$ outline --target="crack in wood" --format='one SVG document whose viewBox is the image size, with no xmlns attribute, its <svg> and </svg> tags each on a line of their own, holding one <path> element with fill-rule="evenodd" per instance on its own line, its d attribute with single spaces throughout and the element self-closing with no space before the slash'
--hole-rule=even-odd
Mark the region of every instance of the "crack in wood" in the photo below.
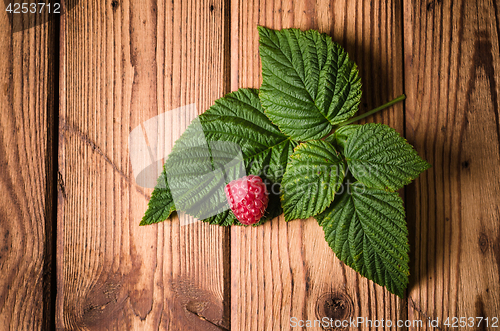
<svg viewBox="0 0 500 331">
<path fill-rule="evenodd" d="M 224 330 L 228 331 L 230 330 L 220 325 L 218 321 L 216 322 L 210 320 L 205 317 L 198 312 L 193 309 L 192 309 L 187 305 L 186 304 L 185 308 L 187 311 L 195 315 L 200 319 L 207 322 L 216 327 L 220 329 L 220 330 Z"/>
<path fill-rule="evenodd" d="M 57 183 L 60 189 L 64 199 L 65 200 L 67 199 L 67 195 L 66 193 L 64 180 L 62 175 L 58 170 L 57 175 Z"/>
<path fill-rule="evenodd" d="M 435 319 L 431 316 L 430 316 L 420 308 L 410 296 L 408 296 L 408 299 L 410 303 L 411 301 L 412 309 L 414 310 L 427 320 L 430 321 Z M 444 330 L 442 327 L 438 326 L 437 325 L 436 329 L 440 330 Z"/>
<path fill-rule="evenodd" d="M 60 127 L 61 132 L 67 132 L 76 135 L 82 141 L 87 145 L 91 147 L 93 151 L 94 151 L 104 159 L 106 163 L 108 163 L 112 167 L 114 171 L 118 173 L 130 186 L 135 188 L 137 192 L 144 196 L 148 200 L 152 197 L 145 192 L 135 183 L 120 169 L 115 165 L 107 155 L 103 152 L 99 146 L 94 142 L 84 133 L 77 128 L 69 125 L 66 123 L 64 121 Z"/>
</svg>

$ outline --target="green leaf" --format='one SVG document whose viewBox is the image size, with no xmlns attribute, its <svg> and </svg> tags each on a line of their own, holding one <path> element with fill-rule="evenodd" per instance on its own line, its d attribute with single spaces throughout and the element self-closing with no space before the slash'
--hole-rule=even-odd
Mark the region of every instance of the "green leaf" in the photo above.
<svg viewBox="0 0 500 331">
<path fill-rule="evenodd" d="M 350 134 L 356 130 L 357 130 L 358 125 L 348 125 L 336 130 L 335 133 L 325 138 L 325 141 L 327 141 L 338 147 L 340 151 L 344 151 L 345 143 Z"/>
<path fill-rule="evenodd" d="M 427 162 L 420 158 L 412 146 L 393 129 L 385 125 L 370 123 L 362 125 L 351 125 L 339 128 L 335 134 L 337 138 L 337 144 L 343 148 L 343 152 L 350 171 L 355 178 L 369 187 L 387 190 L 394 191 L 408 184 L 422 172 L 431 167 Z"/>
<path fill-rule="evenodd" d="M 231 210 L 226 210 L 218 214 L 207 218 L 203 220 L 203 221 L 208 223 L 222 226 L 241 225 L 236 218 L 234 214 Z"/>
<path fill-rule="evenodd" d="M 206 145 L 192 146 L 185 149 L 176 149 L 175 145 L 165 164 L 165 174 L 177 211 L 182 211 L 194 217 L 202 219 L 215 215 L 229 208 L 224 192 L 224 188 L 226 181 L 224 168 L 215 165 L 212 153 L 214 148 L 211 149 Z M 221 157 L 222 152 L 218 150 L 215 152 L 220 155 L 215 160 L 220 163 L 228 163 L 232 161 L 236 155 L 230 153 Z M 230 172 L 235 167 L 229 167 Z"/>
<path fill-rule="evenodd" d="M 303 32 L 297 29 L 285 29 L 278 31 L 259 27 L 260 43 L 260 51 L 263 81 L 260 91 L 260 96 L 267 115 L 279 127 L 282 132 L 299 141 L 303 141 L 322 138 L 330 132 L 334 125 L 344 122 L 357 112 L 361 96 L 361 84 L 356 65 L 349 58 L 348 54 L 326 34 L 321 34 L 317 31 L 311 30 Z"/>
<path fill-rule="evenodd" d="M 224 98 L 218 99 L 212 107 L 200 116 L 204 134 L 207 141 L 224 141 L 231 142 L 241 147 L 246 167 L 248 173 L 260 176 L 274 182 L 280 182 L 286 167 L 289 157 L 297 143 L 278 129 L 265 114 L 258 95 L 258 90 L 252 89 L 239 89 L 238 91 L 228 94 Z"/>
<path fill-rule="evenodd" d="M 300 218 L 301 219 L 316 215 L 326 209 L 333 200 L 343 180 L 345 173 L 345 165 L 340 155 L 330 143 L 319 140 L 300 144 L 291 156 L 291 161 L 288 165 L 282 183 L 283 193 L 281 198 L 286 222 L 287 221 Z"/>
<path fill-rule="evenodd" d="M 172 213 L 176 210 L 173 200 L 172 195 L 165 179 L 165 177 L 162 173 L 158 179 L 158 183 L 154 190 L 153 189 L 152 195 L 148 204 L 148 208 L 140 224 L 141 226 L 145 225 L 149 225 L 161 222 L 165 220 L 170 217 Z"/>
<path fill-rule="evenodd" d="M 177 209 L 213 224 L 225 225 L 240 224 L 229 209 L 223 188 L 228 182 L 248 174 L 260 175 L 268 184 L 269 188 L 280 183 L 289 157 L 297 143 L 282 133 L 266 116 L 258 98 L 258 91 L 251 89 L 240 89 L 216 101 L 214 105 L 192 122 L 176 143 L 165 164 L 163 174 L 167 179 L 169 188 Z M 281 208 L 278 200 L 278 207 L 269 209 L 263 220 L 274 216 Z M 170 207 L 165 203 L 164 208 Z"/>
<path fill-rule="evenodd" d="M 402 297 L 408 284 L 409 266 L 409 254 L 408 234 L 402 200 L 397 193 L 368 188 L 356 184 L 348 185 L 350 192 L 346 189 L 332 204 L 329 208 L 315 218 L 323 228 L 326 240 L 338 258 L 363 276 L 386 288 L 392 293 Z"/>
</svg>

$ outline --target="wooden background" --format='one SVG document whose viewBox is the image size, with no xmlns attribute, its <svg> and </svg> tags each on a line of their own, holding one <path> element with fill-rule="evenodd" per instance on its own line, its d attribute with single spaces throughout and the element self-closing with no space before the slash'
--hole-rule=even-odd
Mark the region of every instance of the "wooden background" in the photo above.
<svg viewBox="0 0 500 331">
<path fill-rule="evenodd" d="M 500 317 L 500 49 L 500 1 L 496 0 L 319 0 L 315 1 L 241 0 L 179 1 L 79 0 L 75 7 L 60 18 L 17 33 L 10 28 L 15 15 L 8 15 L 0 5 L 0 330 L 290 330 L 290 317 L 301 319 L 365 317 L 374 320 L 439 320 L 439 330 L 449 329 L 442 322 L 448 317 Z M 360 68 L 364 94 L 361 105 L 362 113 L 405 92 L 407 100 L 369 119 L 388 124 L 400 132 L 433 167 L 400 192 L 405 198 L 411 246 L 411 277 L 406 299 L 401 300 L 342 265 L 327 246 L 321 229 L 312 218 L 285 223 L 282 216 L 257 228 L 223 228 L 200 223 L 181 226 L 178 220 L 145 227 L 138 226 L 152 191 L 136 184 L 132 171 L 128 146 L 128 133 L 149 118 L 184 105 L 195 103 L 200 113 L 221 96 L 240 87 L 259 87 L 261 82 L 257 27 L 319 29 L 344 46 Z M 179 117 L 170 126 L 175 135 L 187 122 Z M 488 330 L 484 322 L 478 330 Z"/>
</svg>

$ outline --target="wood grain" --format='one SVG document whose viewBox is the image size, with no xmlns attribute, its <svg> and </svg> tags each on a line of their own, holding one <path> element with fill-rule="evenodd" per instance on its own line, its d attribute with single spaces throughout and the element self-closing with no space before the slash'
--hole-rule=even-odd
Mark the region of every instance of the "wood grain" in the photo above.
<svg viewBox="0 0 500 331">
<path fill-rule="evenodd" d="M 286 224 L 282 216 L 257 228 L 232 228 L 231 233 L 231 324 L 234 330 L 289 330 L 291 318 L 315 320 L 326 316 L 336 319 L 363 317 L 373 319 L 405 319 L 406 311 L 405 302 L 398 299 L 379 286 L 361 277 L 337 259 L 325 241 L 323 232 L 314 219 L 292 221 Z M 276 29 L 292 27 L 304 29 L 313 28 L 328 33 L 347 50 L 359 67 L 362 79 L 364 96 L 360 107 L 362 112 L 371 109 L 392 99 L 403 92 L 402 7 L 399 1 L 378 2 L 354 1 L 232 1 L 231 51 L 231 90 L 241 87 L 260 87 L 261 81 L 257 26 L 261 25 Z M 401 104 L 370 118 L 371 121 L 387 123 L 403 134 L 404 122 Z M 318 326 L 310 330 L 322 330 Z"/>
<path fill-rule="evenodd" d="M 53 323 L 53 259 L 54 255 L 52 230 L 54 214 L 53 188 L 54 182 L 54 120 L 56 96 L 55 60 L 56 56 L 54 47 L 57 24 L 51 22 L 18 32 L 13 32 L 11 23 L 18 24 L 18 28 L 31 26 L 29 21 L 24 21 L 18 16 L 8 14 L 2 2 L 0 8 L 0 112 L 0 211 L 0 330 L 31 330 L 48 329 Z M 42 20 L 42 15 L 30 19 Z"/>
<path fill-rule="evenodd" d="M 63 187 L 59 192 L 58 213 L 58 275 L 57 328 L 67 330 L 212 330 L 229 329 L 228 285 L 229 263 L 224 254 L 228 242 L 226 229 L 199 223 L 181 226 L 178 220 L 145 227 L 138 226 L 147 206 L 151 190 L 138 186 L 132 173 L 128 141 L 129 132 L 149 119 L 178 107 L 194 103 L 200 112 L 209 106 L 228 89 L 224 81 L 227 69 L 227 29 L 224 17 L 227 8 L 221 0 L 203 4 L 197 1 L 167 2 L 100 1 L 81 0 L 76 7 L 63 17 L 61 39 L 61 92 L 59 162 Z M 189 115 L 177 118 L 158 129 L 158 133 L 176 138 L 189 122 Z"/>
<path fill-rule="evenodd" d="M 296 1 L 261 0 L 169 1 L 73 0 L 77 5 L 58 20 L 13 33 L 9 17 L 0 5 L 0 142 L 0 302 L 0 330 L 29 330 L 48 329 L 83 330 L 290 330 L 290 318 L 305 319 L 362 317 L 374 320 L 439 320 L 438 329 L 448 329 L 443 322 L 448 317 L 495 317 L 500 310 L 500 210 L 497 203 L 500 190 L 500 1 L 490 0 Z M 138 226 L 152 191 L 136 182 L 129 147 L 129 133 L 155 116 L 188 104 L 196 107 L 157 126 L 158 136 L 146 135 L 149 150 L 158 154 L 178 137 L 196 113 L 206 110 L 215 99 L 239 87 L 259 87 L 261 83 L 257 27 L 319 29 L 344 46 L 359 67 L 363 85 L 362 113 L 405 92 L 408 98 L 404 108 L 401 103 L 368 120 L 388 124 L 404 135 L 433 167 L 404 190 L 411 243 L 411 278 L 407 300 L 401 300 L 346 267 L 332 254 L 315 219 L 285 222 L 282 216 L 258 228 L 221 228 L 198 223 L 184 225 L 178 220 L 145 227 Z M 57 285 L 52 268 L 57 234 Z M 57 201 L 57 232 L 53 228 Z M 155 160 L 143 158 L 144 168 Z M 57 147 L 59 174 L 54 160 Z M 475 329 L 488 330 L 485 322 Z M 58 118 L 59 136 L 55 135 Z"/>
<path fill-rule="evenodd" d="M 422 319 L 439 318 L 439 327 L 444 329 L 443 321 L 448 317 L 495 317 L 500 311 L 500 235 L 498 197 L 500 193 L 500 125 L 499 119 L 500 67 L 499 49 L 500 1 L 415 1 L 405 0 L 404 5 L 405 24 L 405 84 L 408 97 L 406 112 L 406 129 L 408 139 L 433 166 L 408 188 L 408 211 L 412 242 L 412 275 L 409 294 L 409 317 Z M 483 330 L 489 329 L 484 323 L 475 329 Z"/>
</svg>

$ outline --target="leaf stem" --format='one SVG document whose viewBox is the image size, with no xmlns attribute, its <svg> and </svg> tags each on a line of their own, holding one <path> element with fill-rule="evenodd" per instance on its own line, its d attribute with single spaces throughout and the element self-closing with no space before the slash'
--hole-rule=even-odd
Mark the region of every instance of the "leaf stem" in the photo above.
<svg viewBox="0 0 500 331">
<path fill-rule="evenodd" d="M 372 115 L 395 104 L 401 101 L 405 100 L 406 96 L 403 94 L 385 104 L 378 107 L 363 114 L 356 117 L 352 118 L 349 120 L 344 122 L 337 125 L 337 128 L 340 127 L 356 122 L 362 119 Z"/>
</svg>

